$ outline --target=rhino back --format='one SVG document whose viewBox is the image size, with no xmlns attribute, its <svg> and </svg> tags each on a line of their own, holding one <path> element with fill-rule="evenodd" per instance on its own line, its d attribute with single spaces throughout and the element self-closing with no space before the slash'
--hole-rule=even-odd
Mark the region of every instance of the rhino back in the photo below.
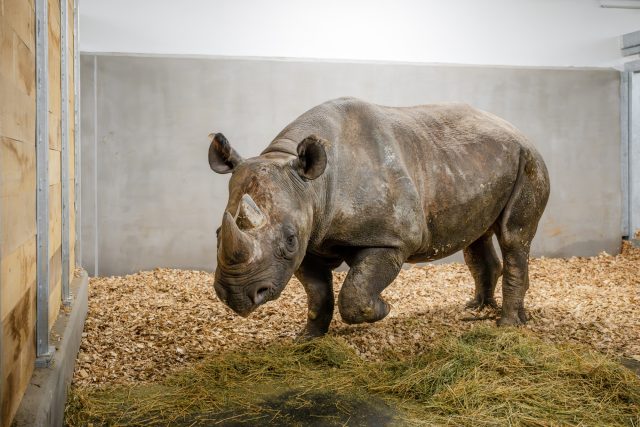
<svg viewBox="0 0 640 427">
<path fill-rule="evenodd" d="M 341 98 L 320 105 L 303 114 L 284 129 L 262 154 L 287 153 L 294 156 L 297 143 L 312 133 L 328 141 L 327 152 L 329 159 L 326 175 L 312 184 L 324 196 L 322 218 L 318 218 L 310 247 L 320 253 L 338 246 L 390 246 L 404 248 L 408 257 L 419 261 L 443 257 L 464 247 L 484 233 L 495 221 L 507 202 L 517 177 L 521 150 L 531 150 L 523 135 L 504 120 L 462 104 L 441 104 L 399 108 L 379 106 L 351 98 Z"/>
</svg>

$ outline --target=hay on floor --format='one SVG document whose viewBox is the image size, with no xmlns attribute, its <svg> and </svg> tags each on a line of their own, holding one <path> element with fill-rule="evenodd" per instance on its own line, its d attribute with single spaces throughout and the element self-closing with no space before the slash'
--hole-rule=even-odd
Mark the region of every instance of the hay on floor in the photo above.
<svg viewBox="0 0 640 427">
<path fill-rule="evenodd" d="M 636 425 L 640 422 L 640 379 L 614 361 L 581 346 L 548 344 L 535 337 L 532 332 L 521 329 L 488 327 L 480 325 L 458 337 L 450 336 L 433 341 L 429 352 L 409 357 L 395 352 L 380 353 L 378 361 L 367 361 L 359 357 L 345 338 L 331 336 L 301 344 L 284 341 L 256 351 L 228 351 L 172 375 L 159 383 L 77 389 L 72 392 L 67 409 L 67 424 L 72 425 L 336 425 L 367 425 L 367 412 L 376 411 L 377 426 L 385 418 L 390 425 Z M 378 413 L 385 402 L 390 410 Z M 383 404 L 365 406 L 376 399 Z"/>
</svg>

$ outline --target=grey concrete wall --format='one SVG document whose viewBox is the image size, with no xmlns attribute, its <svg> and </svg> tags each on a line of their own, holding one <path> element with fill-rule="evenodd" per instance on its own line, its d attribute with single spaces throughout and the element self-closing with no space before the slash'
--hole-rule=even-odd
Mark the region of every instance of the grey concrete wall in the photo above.
<svg viewBox="0 0 640 427">
<path fill-rule="evenodd" d="M 285 125 L 307 109 L 326 100 L 341 96 L 354 96 L 380 104 L 401 106 L 449 101 L 466 102 L 509 120 L 531 138 L 547 162 L 552 184 L 551 197 L 532 249 L 535 255 L 556 256 L 593 255 L 603 251 L 614 253 L 619 249 L 621 215 L 619 73 L 612 70 L 548 69 L 267 60 L 83 55 L 82 61 L 83 263 L 90 273 L 104 275 L 126 273 L 159 266 L 206 269 L 215 268 L 215 233 L 226 203 L 228 177 L 210 172 L 206 158 L 209 131 L 222 131 L 244 157 L 256 155 Z"/>
</svg>

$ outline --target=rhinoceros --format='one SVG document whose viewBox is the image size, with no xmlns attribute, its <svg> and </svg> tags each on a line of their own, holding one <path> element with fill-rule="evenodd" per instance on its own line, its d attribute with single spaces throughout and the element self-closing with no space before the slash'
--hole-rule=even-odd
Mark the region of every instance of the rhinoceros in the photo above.
<svg viewBox="0 0 640 427">
<path fill-rule="evenodd" d="M 521 325 L 527 321 L 523 300 L 529 285 L 528 268 L 530 245 L 551 191 L 546 166 L 539 153 L 513 125 L 491 114 L 463 104 L 439 104 L 404 107 L 380 106 L 352 98 L 339 98 L 314 107 L 286 126 L 259 156 L 245 159 L 233 148 L 222 133 L 211 133 L 208 158 L 211 169 L 219 174 L 231 173 L 227 206 L 217 236 L 217 264 L 213 286 L 218 297 L 236 313 L 246 317 L 259 306 L 279 296 L 294 273 L 306 289 L 308 305 L 307 323 L 301 334 L 306 338 L 326 334 L 335 311 L 331 272 L 345 261 L 349 269 L 337 299 L 341 319 L 350 325 L 384 319 L 391 307 L 379 294 L 396 278 L 404 263 L 429 262 L 461 251 L 475 282 L 475 294 L 466 306 L 475 309 L 496 305 L 494 291 L 498 278 L 503 275 L 501 309 L 497 325 Z M 503 268 L 491 241 L 495 233 L 502 253 Z"/>
</svg>

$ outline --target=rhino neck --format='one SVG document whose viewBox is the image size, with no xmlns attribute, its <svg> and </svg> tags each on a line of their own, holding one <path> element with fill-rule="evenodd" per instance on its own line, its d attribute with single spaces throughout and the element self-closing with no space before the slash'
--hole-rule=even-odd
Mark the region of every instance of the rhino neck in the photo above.
<svg viewBox="0 0 640 427">
<path fill-rule="evenodd" d="M 277 138 L 269 144 L 261 154 L 262 155 L 270 153 L 279 153 L 288 154 L 292 156 L 297 157 L 297 147 L 298 143 L 291 139 L 287 138 Z"/>
</svg>

